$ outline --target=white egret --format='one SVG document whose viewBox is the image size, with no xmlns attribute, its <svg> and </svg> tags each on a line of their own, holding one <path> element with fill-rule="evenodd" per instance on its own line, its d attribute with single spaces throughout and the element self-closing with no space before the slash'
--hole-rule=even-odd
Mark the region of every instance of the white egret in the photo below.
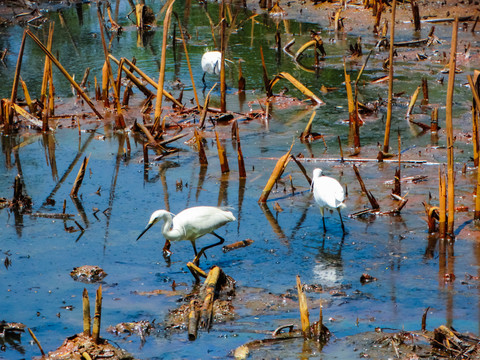
<svg viewBox="0 0 480 360">
<path fill-rule="evenodd" d="M 237 220 L 231 212 L 223 210 L 219 208 L 210 206 L 198 206 L 196 207 L 188 208 L 175 215 L 167 210 L 157 210 L 153 212 L 146 227 L 138 237 L 137 240 L 150 228 L 159 221 L 163 220 L 164 224 L 161 232 L 167 241 L 166 245 L 171 241 L 190 240 L 192 244 L 195 254 L 194 264 L 207 249 L 222 244 L 224 239 L 213 231 L 223 226 L 229 222 Z M 204 247 L 197 254 L 195 240 L 209 233 L 217 237 L 220 241 L 211 245 Z"/>
<path fill-rule="evenodd" d="M 346 206 L 343 202 L 345 197 L 343 188 L 339 182 L 335 179 L 327 176 L 323 176 L 320 168 L 313 169 L 313 175 L 311 189 L 313 191 L 315 200 L 319 207 L 322 217 L 324 231 L 326 231 L 324 216 L 324 208 L 337 209 L 341 222 L 342 230 L 345 234 L 345 230 L 340 210 L 342 208 Z"/>
<path fill-rule="evenodd" d="M 202 79 L 202 80 L 205 86 L 205 77 L 206 73 L 215 75 L 219 75 L 220 74 L 221 66 L 221 52 L 219 51 L 208 51 L 203 54 L 201 61 L 201 65 L 204 72 Z"/>
<path fill-rule="evenodd" d="M 204 85 L 206 86 L 205 80 L 205 76 L 207 73 L 213 75 L 219 75 L 221 70 L 221 51 L 208 51 L 203 54 L 201 61 L 201 65 L 204 72 L 202 79 Z M 226 62 L 234 63 L 231 60 L 225 59 Z"/>
</svg>

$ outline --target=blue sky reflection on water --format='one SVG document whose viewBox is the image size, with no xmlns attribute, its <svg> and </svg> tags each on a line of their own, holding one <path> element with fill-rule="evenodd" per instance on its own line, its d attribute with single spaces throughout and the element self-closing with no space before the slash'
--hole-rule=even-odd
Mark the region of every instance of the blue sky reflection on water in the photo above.
<svg viewBox="0 0 480 360">
<path fill-rule="evenodd" d="M 51 135 L 32 133 L 0 138 L 5 155 L 0 158 L 0 196 L 11 198 L 13 179 L 21 168 L 27 193 L 33 198 L 33 211 L 61 212 L 65 198 L 66 208 L 85 229 L 84 233 L 66 231 L 74 222 L 15 214 L 7 209 L 0 210 L 2 262 L 8 256 L 13 265 L 0 268 L 0 312 L 4 320 L 21 322 L 32 328 L 45 350 L 55 350 L 66 337 L 81 331 L 81 293 L 86 286 L 92 297 L 97 286 L 74 282 L 69 274 L 73 267 L 88 264 L 101 266 L 108 274 L 103 283 L 102 335 L 140 358 L 222 358 L 239 345 L 268 336 L 251 330 L 271 331 L 286 323 L 301 324 L 295 303 L 281 296 L 293 291 L 297 273 L 305 284 L 323 284 L 325 292 L 308 294 L 312 320 L 317 318 L 321 299 L 330 330 L 339 337 L 383 327 L 419 330 L 423 311 L 430 306 L 427 322 L 429 330 L 442 324 L 452 324 L 457 330 L 478 333 L 478 280 L 464 278 L 466 273 L 477 276 L 480 257 L 476 226 L 470 222 L 476 172 L 457 173 L 457 205 L 469 206 L 470 212 L 457 212 L 457 242 L 444 267 L 438 244 L 429 241 L 422 202 L 431 194 L 437 205 L 438 165 L 403 164 L 402 176 L 428 175 L 428 181 L 402 184 L 409 202 L 399 215 L 354 219 L 347 216 L 368 204 L 349 163 L 304 161 L 308 174 L 317 166 L 349 188 L 344 216 L 347 233 L 343 238 L 337 214 L 326 214 L 327 234 L 323 233 L 320 214 L 308 190 L 308 183 L 292 161 L 283 176 L 292 176 L 295 192 L 293 196 L 289 179 L 275 188 L 265 209 L 256 202 L 279 156 L 284 154 L 303 129 L 313 109 L 304 105 L 283 110 L 274 106 L 271 121 L 239 122 L 240 132 L 248 179 L 239 181 L 234 143 L 230 138 L 230 126 L 218 126 L 230 162 L 231 174 L 221 175 L 211 123 L 205 131 L 208 168 L 200 168 L 194 148 L 181 140 L 175 143 L 181 151 L 153 164 L 144 172 L 142 145 L 128 132 L 132 153 L 127 156 L 125 136 L 112 130 L 108 123 L 99 122 L 95 134 L 65 126 Z M 174 213 L 195 205 L 229 206 L 238 220 L 218 230 L 228 243 L 249 238 L 255 241 L 250 247 L 223 254 L 220 248 L 210 249 L 201 264 L 207 268 L 216 264 L 237 281 L 237 297 L 232 300 L 238 315 L 234 321 L 213 325 L 210 333 L 200 332 L 198 340 L 189 343 L 185 332 L 168 332 L 162 328 L 170 310 L 179 306 L 179 296 L 141 296 L 134 292 L 171 289 L 173 280 L 186 295 L 192 289 L 193 279 L 185 264 L 194 257 L 189 241 L 173 243 L 171 263 L 166 265 L 161 253 L 164 240 L 158 224 L 136 242 L 152 211 L 165 207 Z M 346 35 L 341 41 L 325 43 L 328 56 L 318 76 L 299 70 L 284 53 L 279 64 L 275 59 L 273 23 L 263 18 L 255 27 L 255 36 L 252 42 L 249 22 L 231 36 L 227 56 L 233 60 L 243 59 L 242 68 L 247 80 L 247 101 L 241 105 L 235 92 L 237 66 L 229 65 L 227 77 L 229 84 L 228 107 L 234 110 L 259 109 L 258 100 L 263 98 L 259 46 L 263 46 L 270 75 L 282 71 L 290 72 L 322 98 L 327 104 L 317 109 L 313 129 L 325 135 L 326 148 L 321 140 L 305 145 L 296 139 L 292 152 L 310 158 L 339 158 L 337 135 L 341 137 L 346 152 L 350 151 L 347 125 L 341 121 L 349 117 L 344 89 L 342 57 L 348 43 L 356 40 L 356 34 Z M 55 12 L 49 15 L 57 21 L 53 46 L 64 66 L 80 79 L 87 65 L 91 67 L 90 81 L 99 76 L 103 61 L 95 5 L 84 5 L 84 24 L 79 26 L 74 9 L 64 11 L 67 27 L 61 25 Z M 445 133 L 441 131 L 437 145 L 429 134 L 419 136 L 403 119 L 409 97 L 421 78 L 410 71 L 408 62 L 398 63 L 398 91 L 407 91 L 397 102 L 390 146 L 396 151 L 396 129 L 401 129 L 403 159 L 424 159 L 435 164 L 445 162 Z M 161 27 L 140 47 L 135 30 L 124 17 L 128 5 L 121 4 L 119 22 L 126 28 L 120 39 L 112 39 L 111 49 L 113 56 L 137 57 L 137 65 L 157 80 L 160 55 Z M 396 163 L 359 163 L 359 169 L 368 188 L 377 198 L 383 211 L 397 206 L 389 196 Z M 189 49 L 197 86 L 201 86 L 200 58 L 206 47 L 213 48 L 208 22 L 198 4 L 191 5 Z M 470 131 L 469 89 L 457 85 L 455 98 L 457 170 L 472 156 L 470 139 L 464 135 Z M 0 48 L 9 47 L 8 69 L 0 69 L 2 98 L 9 96 L 21 28 L 0 29 Z M 106 327 L 124 321 L 155 320 L 161 328 L 142 345 L 138 337 L 117 337 L 106 332 Z M 374 159 L 383 134 L 383 109 L 361 128 L 362 157 Z M 43 68 L 43 54 L 28 40 L 22 74 L 32 94 L 37 94 L 40 86 L 37 79 Z M 183 100 L 193 98 L 184 54 L 176 67 L 169 47 L 167 84 L 179 78 L 187 85 Z M 75 204 L 68 196 L 83 157 L 90 156 L 87 174 L 80 191 L 80 201 Z M 7 345 L 5 358 L 32 357 L 39 353 L 25 333 L 18 351 Z M 360 92 L 365 103 L 386 97 L 386 83 L 361 87 Z M 444 104 L 446 87 L 436 83 L 437 74 L 428 73 L 431 103 Z M 290 22 L 298 44 L 309 40 L 308 30 L 316 25 Z M 56 94 L 66 103 L 71 95 L 70 86 L 55 72 Z M 381 56 L 374 56 L 364 75 L 369 81 L 381 75 Z M 276 350 L 281 358 L 297 358 L 302 350 L 296 342 Z M 43 204 L 62 177 L 67 176 L 53 196 L 55 205 Z M 360 282 L 361 273 L 368 273 L 379 280 L 362 286 Z M 288 88 L 287 95 L 303 98 L 289 83 L 276 86 Z M 318 91 L 322 84 L 340 89 L 323 95 Z M 449 283 L 444 280 L 444 273 L 455 273 L 456 280 Z M 202 246 L 216 240 L 208 236 L 197 241 Z M 342 296 L 334 296 L 329 290 L 342 288 Z M 180 1 L 174 8 L 183 16 L 183 7 Z M 82 56 L 76 58 L 71 38 Z M 429 118 L 417 109 L 421 122 Z M 365 37 L 366 47 L 372 47 L 373 40 Z M 459 74 L 458 83 L 464 83 L 466 74 Z M 48 143 L 56 161 L 48 157 Z M 350 68 L 355 76 L 361 64 Z M 274 209 L 275 202 L 283 209 L 280 213 Z M 45 37 L 46 27 L 36 31 Z M 218 93 L 213 93 L 213 103 L 218 102 Z M 67 173 L 77 154 L 79 159 Z M 324 30 L 323 38 L 334 37 Z M 159 4 L 149 4 L 158 12 Z M 142 95 L 136 91 L 137 104 Z M 208 7 L 215 14 L 215 4 Z"/>
</svg>

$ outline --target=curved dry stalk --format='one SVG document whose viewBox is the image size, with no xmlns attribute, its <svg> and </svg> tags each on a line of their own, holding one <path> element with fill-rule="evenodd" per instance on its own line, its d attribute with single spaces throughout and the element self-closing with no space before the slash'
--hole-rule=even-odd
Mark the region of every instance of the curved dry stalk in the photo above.
<svg viewBox="0 0 480 360">
<path fill-rule="evenodd" d="M 411 114 L 413 110 L 413 108 L 415 104 L 419 94 L 421 87 L 422 86 L 418 86 L 416 90 L 414 92 L 412 96 L 407 110 L 406 117 L 409 117 Z"/>
<path fill-rule="evenodd" d="M 210 97 L 211 92 L 213 91 L 217 84 L 216 82 L 207 94 L 202 112 L 200 117 L 199 124 L 199 129 L 203 129 L 208 109 L 208 108 Z"/>
<path fill-rule="evenodd" d="M 260 203 L 266 203 L 269 195 L 276 181 L 280 178 L 286 167 L 291 157 L 290 158 L 291 151 L 293 147 L 293 142 L 290 148 L 287 153 L 282 156 L 277 162 L 273 171 L 266 185 L 263 190 L 261 195 L 258 201 Z"/>
<path fill-rule="evenodd" d="M 280 74 L 276 75 L 272 81 L 271 80 L 269 86 L 271 90 L 275 84 L 281 79 L 285 79 L 289 81 L 299 90 L 305 95 L 312 99 L 313 100 L 318 104 L 316 105 L 322 105 L 326 104 L 311 91 L 305 86 L 296 79 L 293 76 L 286 72 L 281 72 Z"/>
<path fill-rule="evenodd" d="M 314 39 L 313 39 L 302 45 L 300 49 L 298 49 L 294 56 L 295 61 L 298 61 L 298 59 L 307 49 L 311 47 L 315 47 L 318 41 Z M 294 43 L 294 39 L 292 43 L 292 41 L 285 46 L 284 49 L 284 50 L 289 48 Z"/>
</svg>

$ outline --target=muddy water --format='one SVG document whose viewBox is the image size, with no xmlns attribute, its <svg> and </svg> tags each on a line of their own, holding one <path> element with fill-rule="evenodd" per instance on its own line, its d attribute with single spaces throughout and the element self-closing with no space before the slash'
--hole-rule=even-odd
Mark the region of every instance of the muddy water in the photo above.
<svg viewBox="0 0 480 360">
<path fill-rule="evenodd" d="M 206 130 L 208 168 L 199 167 L 197 154 L 191 146 L 178 140 L 179 152 L 144 168 L 142 145 L 134 135 L 126 133 L 132 150 L 128 155 L 125 135 L 114 132 L 108 120 L 82 124 L 82 133 L 68 120 L 50 136 L 32 131 L 18 136 L 2 136 L 0 195 L 11 198 L 14 177 L 21 172 L 35 212 L 60 213 L 66 198 L 66 209 L 86 231 L 67 232 L 68 228 L 78 229 L 74 222 L 16 214 L 6 209 L 0 210 L 2 262 L 8 257 L 12 265 L 0 268 L 0 318 L 27 324 L 34 332 L 45 350 L 55 350 L 66 337 L 82 330 L 81 294 L 85 285 L 92 296 L 97 286 L 74 282 L 69 274 L 73 267 L 87 264 L 100 266 L 109 274 L 103 281 L 102 335 L 140 358 L 224 358 L 233 349 L 249 341 L 263 338 L 280 325 L 300 322 L 294 295 L 295 275 L 300 275 L 303 283 L 323 285 L 325 292 L 309 293 L 311 318 L 317 318 L 321 299 L 330 330 L 339 338 L 380 327 L 418 330 L 424 310 L 430 306 L 427 325 L 430 330 L 441 324 L 452 324 L 457 330 L 478 333 L 478 280 L 465 280 L 465 273 L 479 275 L 480 250 L 476 242 L 478 227 L 471 221 L 476 173 L 470 169 L 464 175 L 460 171 L 464 162 L 471 168 L 470 90 L 462 85 L 475 65 L 463 61 L 457 77 L 454 110 L 456 135 L 457 203 L 470 209 L 457 213 L 456 230 L 457 239 L 446 260 L 434 238 L 428 235 L 422 202 L 432 193 L 432 203 L 438 205 L 438 164 L 446 163 L 445 134 L 442 129 L 437 139 L 408 124 L 404 117 L 409 98 L 424 76 L 429 81 L 430 103 L 440 105 L 440 125 L 443 129 L 446 75 L 440 73 L 444 63 L 410 61 L 407 53 L 421 50 L 403 50 L 396 64 L 395 92 L 407 92 L 396 98 L 391 140 L 392 152 L 397 152 L 397 128 L 402 136 L 402 159 L 426 160 L 428 164 L 402 164 L 402 176 L 428 175 L 426 182 L 403 184 L 402 192 L 410 200 L 399 216 L 352 218 L 346 216 L 368 205 L 349 163 L 325 162 L 326 158 L 339 158 L 337 136 L 341 137 L 346 154 L 350 152 L 347 103 L 343 83 L 343 57 L 349 44 L 362 34 L 366 51 L 374 47 L 376 40 L 368 33 L 351 31 L 340 36 L 312 23 L 279 22 L 283 44 L 295 37 L 298 47 L 309 39 L 309 29 L 321 30 L 328 55 L 317 74 L 301 71 L 285 53 L 277 55 L 274 46 L 275 21 L 260 14 L 251 38 L 251 19 L 230 36 L 227 58 L 241 60 L 248 91 L 242 103 L 236 93 L 237 65 L 228 65 L 228 108 L 237 111 L 258 110 L 263 94 L 259 47 L 263 47 L 270 76 L 283 70 L 293 74 L 327 103 L 317 111 L 312 130 L 324 134 L 327 148 L 321 140 L 305 145 L 296 139 L 292 152 L 312 159 L 303 163 L 309 173 L 318 166 L 349 189 L 343 216 L 348 233 L 343 237 L 337 214 L 326 214 L 327 233 L 323 232 L 320 214 L 308 190 L 308 183 L 294 163 L 288 165 L 285 175 L 292 175 L 294 192 L 288 179 L 273 191 L 265 209 L 256 202 L 276 162 L 303 129 L 314 108 L 306 103 L 284 109 L 285 98 L 273 104 L 272 119 L 239 123 L 248 177 L 243 182 L 238 179 L 235 146 L 228 126 L 217 126 L 227 151 L 231 172 L 221 176 L 211 123 Z M 175 213 L 195 205 L 230 206 L 238 220 L 218 230 L 228 243 L 249 238 L 255 240 L 252 246 L 224 254 L 219 247 L 209 250 L 201 265 L 206 269 L 216 264 L 237 281 L 238 293 L 233 303 L 237 314 L 234 321 L 214 325 L 209 333 L 201 332 L 196 342 L 188 342 L 185 331 L 165 331 L 168 310 L 178 307 L 182 295 L 192 291 L 193 279 L 185 264 L 194 257 L 189 242 L 172 243 L 171 263 L 164 260 L 161 251 L 164 242 L 159 224 L 135 242 L 152 211 L 163 207 Z M 93 94 L 93 75 L 100 79 L 103 58 L 95 6 L 83 5 L 83 24 L 74 9 L 64 10 L 64 26 L 54 10 L 47 16 L 57 22 L 53 46 L 65 68 L 81 79 L 86 66 L 91 66 L 89 94 Z M 135 28 L 126 20 L 127 6 L 121 4 L 119 21 L 125 30 L 121 37 L 111 41 L 111 52 L 116 58 L 136 56 L 138 66 L 154 78 L 158 77 L 161 37 L 161 28 L 139 42 Z M 175 8 L 193 36 L 188 44 L 197 86 L 201 86 L 200 58 L 207 47 L 213 49 L 209 24 L 200 5 L 175 4 Z M 396 163 L 365 162 L 358 165 L 365 182 L 385 211 L 397 206 L 389 196 Z M 358 91 L 364 103 L 387 98 L 387 83 L 371 85 L 369 81 L 387 74 L 381 69 L 386 51 L 373 53 Z M 11 49 L 6 68 L 0 67 L 2 97 L 9 97 L 21 28 L 0 29 L 0 47 Z M 385 106 L 361 127 L 362 158 L 376 158 L 377 142 L 383 142 Z M 106 332 L 106 327 L 123 321 L 154 320 L 161 326 L 143 345 L 138 336 L 116 337 Z M 44 55 L 28 40 L 21 74 L 32 94 L 38 94 Z M 167 80 L 171 91 L 175 78 L 186 84 L 184 103 L 194 97 L 184 55 L 177 46 L 176 62 L 169 47 Z M 303 346 L 302 342 L 292 341 L 273 346 L 268 356 L 284 358 L 317 357 L 320 350 Z M 25 334 L 20 343 L 8 344 L 0 356 L 7 358 L 31 357 L 40 353 Z M 55 73 L 56 92 L 67 111 L 89 111 L 78 103 L 72 106 L 71 89 L 59 73 Z M 91 157 L 77 204 L 70 199 L 69 193 L 84 155 Z M 447 51 L 451 25 L 437 25 L 436 33 L 445 43 L 424 51 L 433 57 Z M 326 358 L 354 357 L 354 349 L 332 343 L 322 350 Z M 273 91 L 304 99 L 289 83 L 279 83 Z M 177 295 L 140 296 L 137 291 L 170 290 L 175 280 Z M 428 123 L 431 109 L 415 108 L 415 120 Z M 347 59 L 354 78 L 365 59 Z M 363 286 L 359 278 L 365 272 L 379 279 Z M 461 31 L 460 40 L 471 41 L 475 56 L 477 39 Z M 219 7 L 208 3 L 208 10 L 216 20 Z M 407 30 L 398 34 L 399 41 L 412 38 Z M 456 281 L 445 282 L 444 273 L 456 274 Z M 199 245 L 209 244 L 215 239 L 207 236 L 198 241 Z M 252 14 L 241 9 L 238 19 L 246 20 Z M 339 89 L 322 95 L 321 85 Z M 47 27 L 35 31 L 43 39 Z M 132 103 L 142 102 L 142 94 L 137 94 Z M 217 79 L 207 76 L 208 87 Z M 212 103 L 218 104 L 218 93 L 214 93 Z M 151 4 L 156 13 L 160 12 L 159 4 Z M 55 204 L 46 204 L 47 197 L 55 200 Z M 273 210 L 276 202 L 283 211 Z M 445 77 L 445 85 L 436 81 Z"/>
</svg>

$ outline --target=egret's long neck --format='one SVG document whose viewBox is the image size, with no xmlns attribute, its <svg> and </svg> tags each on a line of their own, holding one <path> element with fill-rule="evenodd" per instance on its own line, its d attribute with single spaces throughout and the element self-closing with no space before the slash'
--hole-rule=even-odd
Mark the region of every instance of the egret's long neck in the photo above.
<svg viewBox="0 0 480 360">
<path fill-rule="evenodd" d="M 164 216 L 164 222 L 162 230 L 162 233 L 167 240 L 170 236 L 171 232 L 172 220 L 173 218 L 171 214 L 168 214 Z"/>
</svg>

